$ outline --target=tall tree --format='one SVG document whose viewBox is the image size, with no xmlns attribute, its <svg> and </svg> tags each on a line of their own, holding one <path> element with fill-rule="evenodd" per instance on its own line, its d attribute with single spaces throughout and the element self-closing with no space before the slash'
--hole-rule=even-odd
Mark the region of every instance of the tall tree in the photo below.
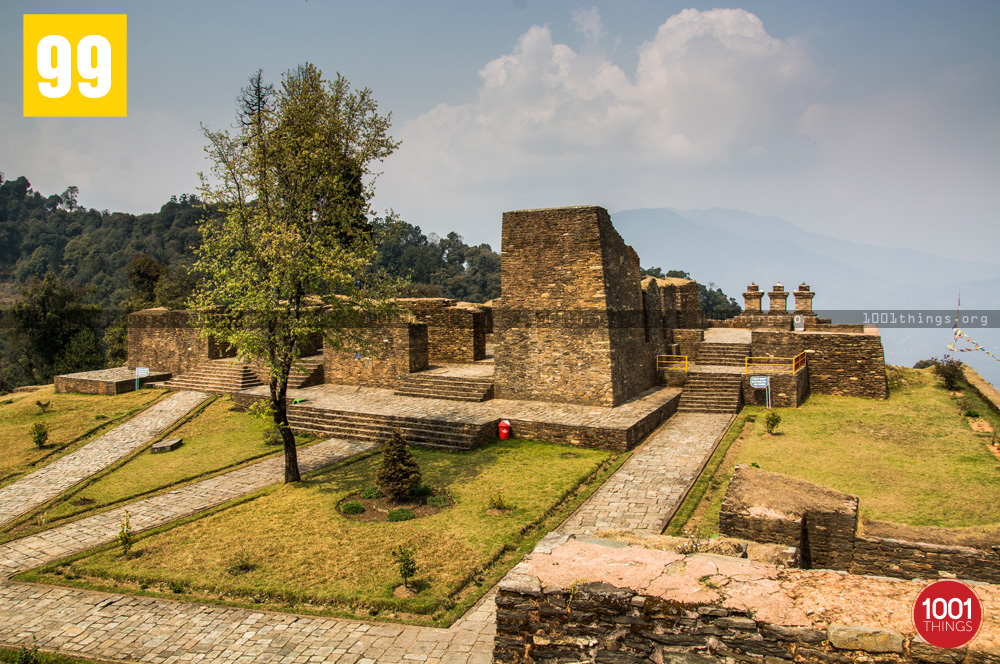
<svg viewBox="0 0 1000 664">
<path fill-rule="evenodd" d="M 398 313 L 393 298 L 398 284 L 370 270 L 375 256 L 371 228 L 367 221 L 375 176 L 370 167 L 392 153 L 399 145 L 388 134 L 390 115 L 381 116 L 369 89 L 353 90 L 342 76 L 327 82 L 316 67 L 308 63 L 284 74 L 280 91 L 264 83 L 261 72 L 254 74 L 238 99 L 238 124 L 233 133 L 205 131 L 215 182 L 202 177 L 203 200 L 216 205 L 222 214 L 200 221 L 202 243 L 195 268 L 205 277 L 193 298 L 203 333 L 233 346 L 242 360 L 261 362 L 269 372 L 267 409 L 283 435 L 286 483 L 300 479 L 294 437 L 287 420 L 287 385 L 289 373 L 311 335 L 322 331 L 327 343 L 340 348 L 362 344 L 365 335 L 353 333 L 364 321 L 381 320 Z"/>
</svg>

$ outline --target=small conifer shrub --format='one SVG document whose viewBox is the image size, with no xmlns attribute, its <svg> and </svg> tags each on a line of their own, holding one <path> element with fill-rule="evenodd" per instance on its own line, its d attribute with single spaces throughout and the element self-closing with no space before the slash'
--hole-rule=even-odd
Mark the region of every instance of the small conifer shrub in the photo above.
<svg viewBox="0 0 1000 664">
<path fill-rule="evenodd" d="M 415 516 L 412 511 L 406 508 L 398 508 L 389 511 L 387 514 L 387 520 L 391 522 L 399 522 L 413 519 Z"/>
<path fill-rule="evenodd" d="M 408 580 L 416 574 L 417 569 L 414 557 L 415 551 L 413 547 L 408 547 L 401 545 L 395 548 L 391 551 L 391 555 L 397 564 L 399 573 L 403 580 L 404 587 L 408 587 Z"/>
<path fill-rule="evenodd" d="M 33 443 L 39 448 L 43 448 L 47 442 L 49 433 L 48 428 L 44 423 L 37 422 L 32 424 L 29 430 Z"/>
<path fill-rule="evenodd" d="M 383 449 L 381 466 L 376 475 L 376 483 L 381 490 L 394 501 L 398 502 L 407 497 L 410 490 L 420 484 L 421 478 L 420 468 L 412 454 L 407 447 L 401 433 L 397 431 L 393 433 Z"/>
<path fill-rule="evenodd" d="M 775 410 L 769 410 L 765 418 L 765 426 L 768 434 L 773 434 L 781 421 L 780 415 Z"/>
<path fill-rule="evenodd" d="M 365 510 L 362 504 L 356 500 L 351 500 L 343 503 L 340 507 L 341 513 L 349 515 L 360 514 L 364 512 Z"/>
</svg>

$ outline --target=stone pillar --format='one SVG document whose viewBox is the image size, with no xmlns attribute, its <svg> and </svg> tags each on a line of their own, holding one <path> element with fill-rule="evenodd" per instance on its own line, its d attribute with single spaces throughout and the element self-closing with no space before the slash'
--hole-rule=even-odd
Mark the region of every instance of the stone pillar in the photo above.
<svg viewBox="0 0 1000 664">
<path fill-rule="evenodd" d="M 788 293 L 779 281 L 768 294 L 769 298 L 769 314 L 787 314 L 787 301 Z"/>
<path fill-rule="evenodd" d="M 812 300 L 815 295 L 806 283 L 802 283 L 797 290 L 793 292 L 795 300 L 795 313 L 798 314 L 813 316 L 815 315 L 812 308 Z"/>
<path fill-rule="evenodd" d="M 757 314 L 761 312 L 761 301 L 764 294 L 754 282 L 747 287 L 747 291 L 743 293 L 745 304 L 744 309 L 744 313 L 749 314 Z"/>
</svg>

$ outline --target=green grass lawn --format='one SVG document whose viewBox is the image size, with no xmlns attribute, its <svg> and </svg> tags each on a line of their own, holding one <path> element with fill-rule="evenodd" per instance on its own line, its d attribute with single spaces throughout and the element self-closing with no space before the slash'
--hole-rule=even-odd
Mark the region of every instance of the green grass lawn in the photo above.
<svg viewBox="0 0 1000 664">
<path fill-rule="evenodd" d="M 65 582 L 66 575 L 89 586 L 131 591 L 178 593 L 193 599 L 286 610 L 393 619 L 444 625 L 457 617 L 546 532 L 556 525 L 625 457 L 611 452 L 520 440 L 494 443 L 464 454 L 414 448 L 426 484 L 446 490 L 455 504 L 434 515 L 403 522 L 351 521 L 336 511 L 338 501 L 372 484 L 382 457 L 376 454 L 320 472 L 296 485 L 283 485 L 266 490 L 260 497 L 139 539 L 135 558 L 124 559 L 117 548 L 109 547 L 60 567 L 52 566 L 27 575 L 43 582 Z M 397 598 L 393 591 L 402 583 L 389 551 L 400 545 L 415 546 L 417 595 Z M 489 494 L 502 488 L 512 511 L 488 514 Z M 256 567 L 248 573 L 233 574 L 233 562 L 242 554 Z"/>
<path fill-rule="evenodd" d="M 122 422 L 164 396 L 164 390 L 145 389 L 113 396 L 72 393 L 55 394 L 53 385 L 31 393 L 17 393 L 0 397 L 0 484 L 7 483 L 26 473 L 31 472 L 76 448 L 83 442 Z M 32 442 L 29 429 L 36 422 L 45 423 L 49 429 L 48 444 L 40 450 Z M 50 403 L 45 413 L 36 405 L 36 401 Z"/>
<path fill-rule="evenodd" d="M 988 452 L 983 438 L 975 436 L 960 409 L 972 392 L 957 397 L 944 390 L 932 370 L 900 369 L 902 380 L 884 401 L 813 394 L 799 409 L 776 409 L 783 418 L 775 436 L 766 435 L 762 412 L 756 412 L 756 421 L 743 430 L 714 475 L 708 468 L 708 492 L 692 498 L 706 504 L 682 511 L 698 516 L 687 523 L 670 524 L 674 530 L 686 527 L 704 536 L 718 534 L 718 508 L 735 464 L 758 464 L 761 468 L 793 476 L 860 497 L 861 516 L 867 520 L 885 521 L 921 527 L 967 528 L 1000 525 L 1000 462 Z M 997 428 L 996 416 L 978 408 Z"/>
<path fill-rule="evenodd" d="M 48 527 L 61 520 L 92 512 L 117 503 L 131 500 L 218 472 L 264 456 L 281 453 L 281 446 L 269 446 L 264 443 L 262 435 L 267 423 L 264 419 L 232 411 L 232 397 L 224 396 L 215 400 L 166 436 L 183 438 L 182 447 L 168 453 L 152 454 L 145 449 L 124 462 L 98 475 L 86 484 L 65 495 L 61 500 L 45 508 L 43 522 Z M 314 438 L 298 435 L 296 439 L 299 445 L 315 442 Z M 26 523 L 26 529 L 39 530 L 37 520 Z M 23 536 L 28 531 L 23 527 L 16 530 L 16 536 Z"/>
</svg>

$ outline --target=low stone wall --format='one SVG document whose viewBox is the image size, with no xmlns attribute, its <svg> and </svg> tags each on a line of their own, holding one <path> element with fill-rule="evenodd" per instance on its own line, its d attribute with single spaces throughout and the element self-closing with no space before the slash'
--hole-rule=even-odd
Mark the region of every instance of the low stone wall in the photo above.
<svg viewBox="0 0 1000 664">
<path fill-rule="evenodd" d="M 775 543 L 798 548 L 801 567 L 842 570 L 854 573 L 911 579 L 916 578 L 932 579 L 948 577 L 1000 584 L 1000 556 L 995 552 L 960 546 L 950 546 L 857 535 L 858 498 L 780 474 L 740 465 L 736 469 L 720 510 L 719 529 L 721 534 L 761 542 Z"/>
<path fill-rule="evenodd" d="M 876 333 L 870 334 L 819 332 L 783 332 L 754 329 L 752 333 L 752 356 L 793 357 L 804 351 L 812 351 L 807 354 L 809 377 L 809 389 L 812 393 L 885 399 L 888 395 L 883 348 L 880 336 Z"/>
<path fill-rule="evenodd" d="M 995 412 L 1000 414 L 1000 392 L 967 364 L 963 364 L 963 370 L 965 379 L 972 391 L 978 396 Z"/>
<path fill-rule="evenodd" d="M 367 351 L 338 351 L 328 346 L 324 348 L 323 374 L 325 383 L 349 385 L 362 385 L 372 387 L 395 388 L 400 377 L 427 368 L 428 358 L 427 326 L 419 323 L 397 323 L 355 333 L 366 339 Z M 356 352 L 362 352 L 362 358 L 356 359 Z"/>
<path fill-rule="evenodd" d="M 151 373 L 146 377 L 135 378 L 134 370 L 126 368 L 114 368 L 63 375 L 54 377 L 54 389 L 56 393 L 81 393 L 111 396 L 136 390 L 137 383 L 140 388 L 147 383 L 168 380 L 172 377 L 170 373 Z"/>
<path fill-rule="evenodd" d="M 910 578 L 934 578 L 951 575 L 958 578 L 1000 584 L 1000 557 L 995 552 L 960 546 L 951 546 L 903 541 L 889 538 L 859 537 L 854 542 L 853 556 L 850 568 L 851 573 Z"/>
<path fill-rule="evenodd" d="M 909 612 L 924 583 L 900 580 L 864 579 L 831 572 L 790 570 L 745 560 L 702 554 L 687 556 L 590 538 L 562 541 L 550 535 L 500 583 L 497 598 L 497 632 L 494 643 L 493 661 L 514 664 L 530 662 L 636 664 L 649 662 L 679 664 L 814 662 L 828 664 L 924 662 L 938 664 L 994 664 L 1000 656 L 996 648 L 997 616 L 984 614 L 984 626 L 969 648 L 945 650 L 930 646 L 913 633 Z M 996 586 L 981 586 L 977 592 L 988 606 L 998 592 Z"/>
<path fill-rule="evenodd" d="M 803 403 L 809 394 L 809 371 L 808 366 L 794 374 L 769 374 L 771 386 L 772 407 L 797 407 Z M 744 374 L 742 382 L 743 400 L 746 405 L 766 406 L 766 389 L 757 389 L 750 386 L 750 374 Z"/>
<path fill-rule="evenodd" d="M 674 329 L 672 332 L 672 343 L 679 345 L 679 355 L 687 355 L 689 362 L 693 362 L 697 356 L 704 337 L 704 331 L 701 329 Z"/>
<path fill-rule="evenodd" d="M 198 328 L 191 325 L 192 311 L 157 309 L 145 310 L 129 314 L 127 338 L 128 367 L 133 369 L 140 366 L 147 367 L 156 372 L 166 372 L 176 375 L 183 374 L 210 360 L 226 356 L 220 346 L 202 337 Z"/>
</svg>

